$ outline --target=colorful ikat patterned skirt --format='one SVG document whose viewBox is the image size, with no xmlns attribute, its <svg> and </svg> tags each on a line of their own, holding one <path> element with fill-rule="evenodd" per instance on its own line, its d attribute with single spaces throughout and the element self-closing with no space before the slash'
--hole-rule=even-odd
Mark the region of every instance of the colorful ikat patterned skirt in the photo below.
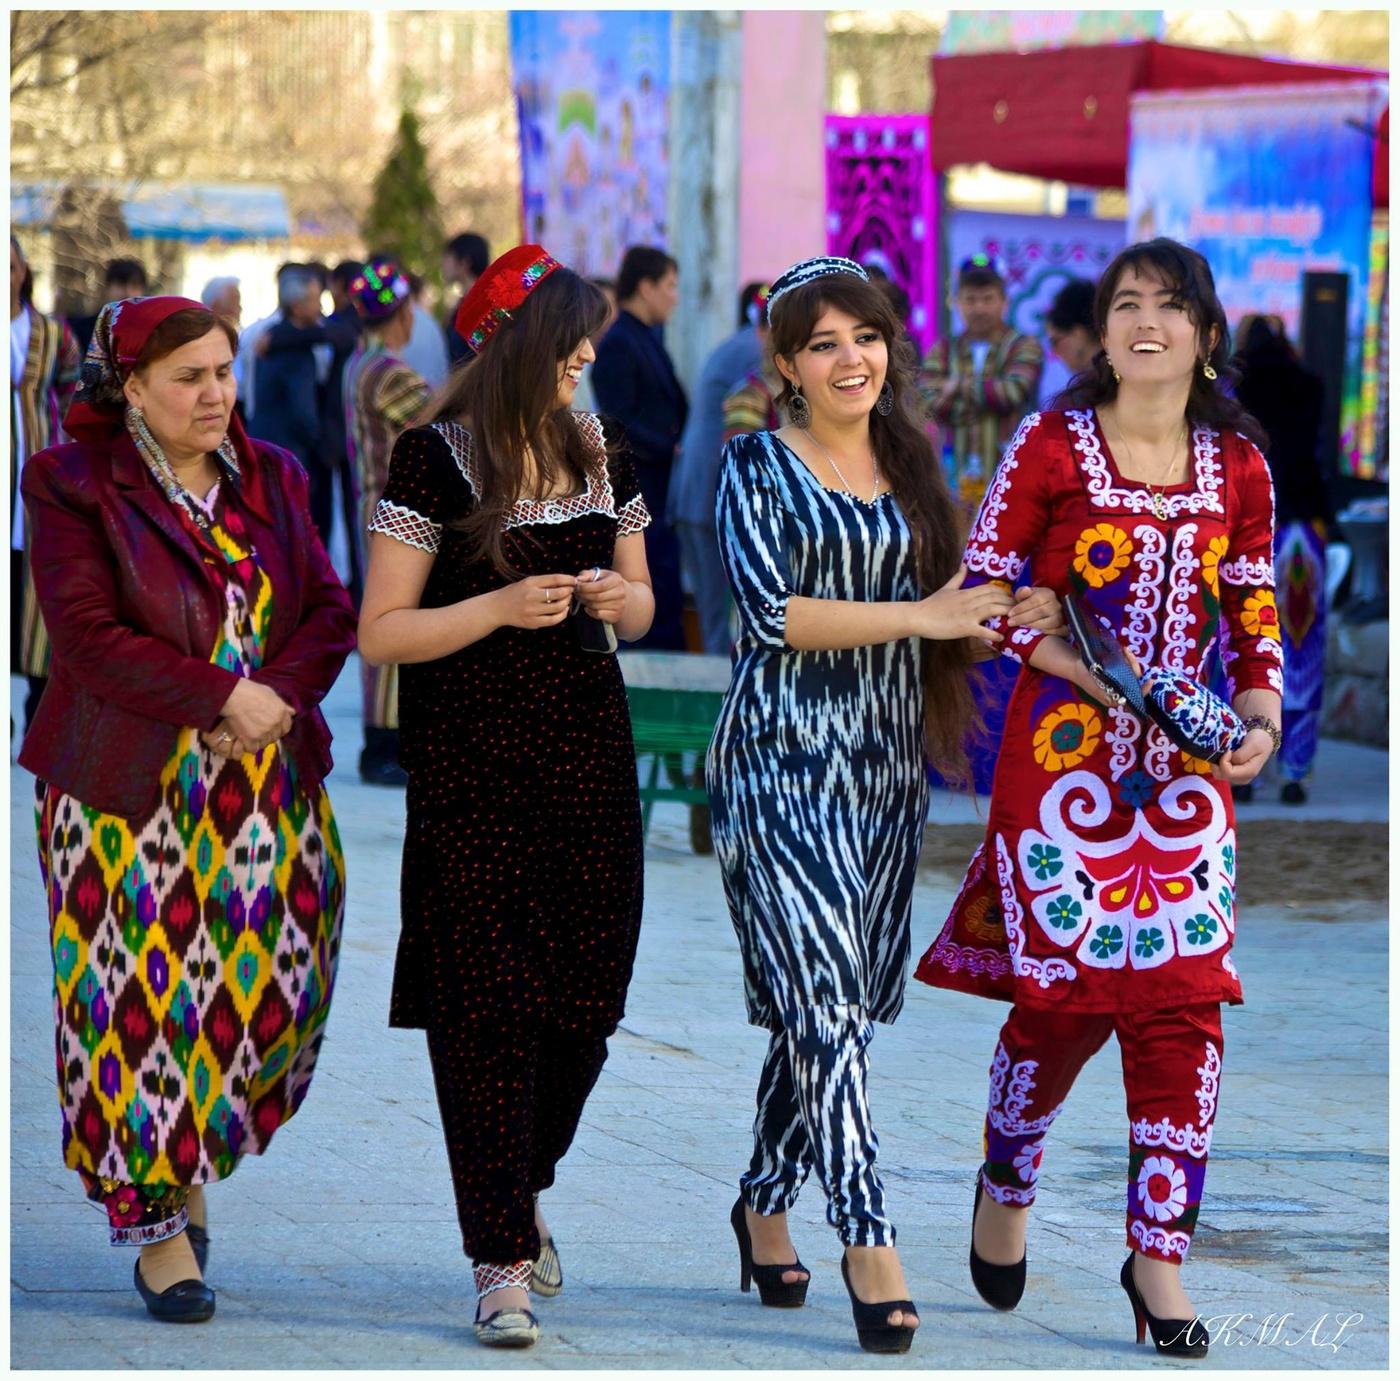
<svg viewBox="0 0 1400 1381">
<path fill-rule="evenodd" d="M 39 852 L 49 909 L 54 971 L 57 1076 L 65 1163 L 81 1174 L 90 1198 L 107 1208 L 113 1242 L 152 1242 L 183 1229 L 186 1187 L 228 1177 L 243 1154 L 259 1154 L 308 1093 L 334 986 L 344 902 L 344 867 L 335 820 L 324 788 L 309 798 L 277 745 L 232 761 L 212 755 L 187 728 L 162 774 L 160 802 L 142 818 L 101 814 L 40 781 L 37 793 Z"/>
</svg>

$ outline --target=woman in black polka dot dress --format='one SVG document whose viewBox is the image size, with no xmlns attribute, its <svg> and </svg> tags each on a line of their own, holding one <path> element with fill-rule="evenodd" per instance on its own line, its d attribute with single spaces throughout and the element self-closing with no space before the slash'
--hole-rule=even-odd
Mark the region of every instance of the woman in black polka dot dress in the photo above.
<svg viewBox="0 0 1400 1381">
<path fill-rule="evenodd" d="M 539 1334 L 526 1289 L 555 1294 L 563 1278 L 534 1199 L 551 1184 L 606 1056 L 606 1039 L 622 1016 L 642 909 L 642 840 L 635 760 L 623 680 L 611 647 L 644 634 L 654 613 L 641 530 L 650 522 L 632 467 L 593 416 L 567 410 L 607 308 L 600 292 L 535 246 L 520 246 L 492 264 L 463 302 L 455 324 L 477 353 L 450 381 L 430 425 L 407 429 L 395 446 L 387 485 L 371 524 L 371 559 L 360 624 L 360 651 L 371 663 L 400 663 L 401 755 L 409 780 L 402 882 L 402 925 L 389 1023 L 426 1029 L 466 1253 L 472 1259 L 478 1297 L 476 1333 L 487 1344 L 529 1345 Z"/>
</svg>

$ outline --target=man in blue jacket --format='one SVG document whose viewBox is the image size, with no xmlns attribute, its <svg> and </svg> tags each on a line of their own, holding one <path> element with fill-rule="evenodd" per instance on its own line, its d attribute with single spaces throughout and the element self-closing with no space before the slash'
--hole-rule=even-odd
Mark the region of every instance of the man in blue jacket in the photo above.
<svg viewBox="0 0 1400 1381">
<path fill-rule="evenodd" d="M 617 277 L 618 317 L 599 345 L 591 376 L 599 411 L 615 420 L 624 430 L 652 523 L 645 531 L 646 550 L 655 600 L 655 615 L 650 632 L 635 645 L 656 649 L 684 650 L 679 555 L 676 534 L 667 519 L 667 500 L 673 462 L 688 413 L 686 397 L 663 342 L 662 329 L 678 301 L 676 260 L 656 247 L 633 246 L 626 251 Z"/>
<path fill-rule="evenodd" d="M 732 642 L 729 629 L 730 596 L 727 577 L 719 554 L 715 509 L 722 445 L 724 399 L 761 364 L 762 346 L 758 325 L 764 283 L 752 282 L 744 286 L 739 299 L 738 329 L 716 347 L 706 360 L 678 454 L 670 488 L 668 518 L 677 533 L 682 567 L 694 596 L 704 652 L 727 656 Z"/>
</svg>

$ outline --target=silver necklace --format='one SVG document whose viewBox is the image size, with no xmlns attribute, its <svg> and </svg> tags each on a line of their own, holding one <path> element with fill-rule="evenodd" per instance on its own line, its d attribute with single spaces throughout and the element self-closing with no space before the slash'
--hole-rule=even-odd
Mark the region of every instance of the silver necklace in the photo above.
<svg viewBox="0 0 1400 1381">
<path fill-rule="evenodd" d="M 863 501 L 846 479 L 829 450 L 810 431 L 806 430 L 808 437 L 822 450 L 833 470 L 848 494 L 859 502 L 873 503 L 878 496 L 881 481 L 877 463 L 872 449 L 871 458 L 874 484 L 870 501 Z"/>
</svg>

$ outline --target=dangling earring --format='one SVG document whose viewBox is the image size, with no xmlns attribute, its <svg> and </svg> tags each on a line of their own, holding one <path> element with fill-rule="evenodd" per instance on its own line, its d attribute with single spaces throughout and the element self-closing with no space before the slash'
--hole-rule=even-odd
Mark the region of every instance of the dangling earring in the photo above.
<svg viewBox="0 0 1400 1381">
<path fill-rule="evenodd" d="M 1216 380 L 1218 376 L 1217 372 L 1207 359 L 1203 363 L 1202 371 L 1203 375 L 1208 381 L 1212 381 Z"/>
<path fill-rule="evenodd" d="M 894 392 L 890 381 L 886 378 L 877 397 L 875 407 L 881 416 L 887 417 L 892 413 L 894 406 Z"/>
<path fill-rule="evenodd" d="M 1115 383 L 1121 383 L 1121 376 L 1109 357 L 1105 356 L 1105 358 Z"/>
<path fill-rule="evenodd" d="M 806 429 L 810 423 L 811 417 L 810 405 L 800 391 L 800 385 L 791 384 L 792 396 L 787 405 L 789 415 L 793 424 L 802 429 Z"/>
</svg>

